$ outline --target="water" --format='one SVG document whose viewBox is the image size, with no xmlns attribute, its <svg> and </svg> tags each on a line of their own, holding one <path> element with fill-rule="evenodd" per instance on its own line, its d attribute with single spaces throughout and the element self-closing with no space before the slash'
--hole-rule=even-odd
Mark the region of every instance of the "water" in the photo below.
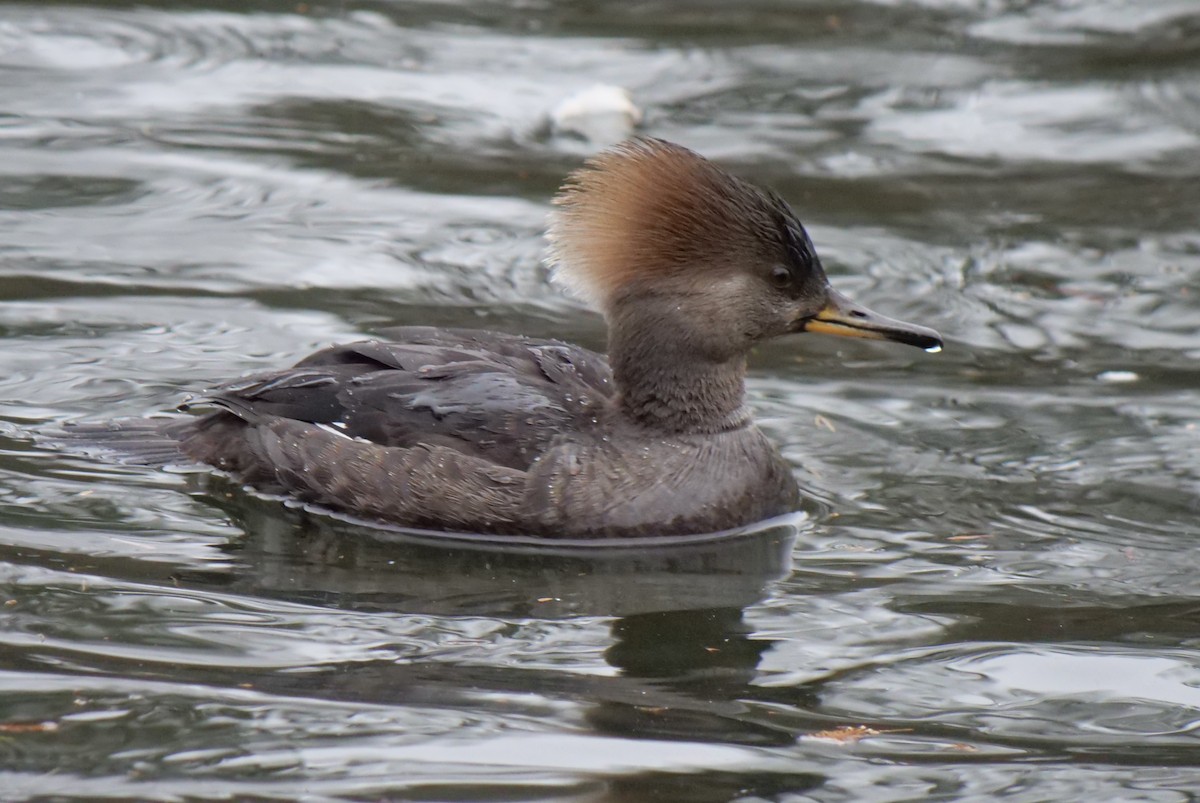
<svg viewBox="0 0 1200 803">
<path fill-rule="evenodd" d="M 5 799 L 612 800 L 616 801 L 1189 800 L 1200 791 L 1200 50 L 1200 9 L 1193 0 L 643 3 L 374 2 L 0 4 L 0 788 Z M 293 360 L 319 346 L 411 322 L 488 327 L 603 345 L 603 324 L 546 283 L 539 240 L 550 193 L 592 145 L 550 133 L 545 114 L 566 96 L 599 81 L 626 87 L 645 113 L 645 132 L 689 145 L 787 196 L 808 225 L 837 287 L 880 312 L 938 328 L 948 339 L 944 353 L 807 335 L 765 346 L 754 359 L 751 400 L 810 492 L 809 512 L 725 544 L 579 556 L 437 545 L 297 511 L 200 475 L 117 466 L 36 446 L 28 433 L 51 422 L 164 411 L 206 383 Z"/>
</svg>

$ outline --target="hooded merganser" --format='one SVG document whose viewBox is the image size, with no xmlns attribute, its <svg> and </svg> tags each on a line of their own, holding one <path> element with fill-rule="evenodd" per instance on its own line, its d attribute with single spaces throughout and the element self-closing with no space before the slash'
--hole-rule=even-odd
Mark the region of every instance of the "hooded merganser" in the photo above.
<svg viewBox="0 0 1200 803">
<path fill-rule="evenodd" d="M 804 331 L 896 341 L 935 351 L 943 343 L 936 331 L 879 316 L 832 290 L 806 230 L 783 199 L 730 175 L 689 149 L 660 140 L 639 137 L 600 154 L 570 176 L 557 197 L 548 235 L 554 277 L 604 314 L 609 327 L 609 357 L 562 342 L 473 330 L 402 327 L 389 332 L 395 339 L 334 346 L 307 357 L 290 369 L 259 374 L 216 387 L 180 408 L 209 408 L 205 415 L 167 421 L 114 423 L 103 429 L 103 439 L 145 459 L 168 462 L 181 456 L 219 468 L 250 486 L 360 517 L 414 527 L 467 532 L 569 538 L 627 537 L 705 533 L 729 529 L 793 511 L 800 495 L 789 465 L 754 423 L 743 399 L 747 352 L 767 338 Z"/>
</svg>

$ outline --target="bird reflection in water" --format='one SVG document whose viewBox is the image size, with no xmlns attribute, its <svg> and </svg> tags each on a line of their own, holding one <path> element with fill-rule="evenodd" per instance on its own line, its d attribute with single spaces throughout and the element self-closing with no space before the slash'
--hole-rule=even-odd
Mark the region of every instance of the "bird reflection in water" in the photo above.
<svg viewBox="0 0 1200 803">
<path fill-rule="evenodd" d="M 745 716 L 745 701 L 771 691 L 753 685 L 761 658 L 773 641 L 755 637 L 743 611 L 762 599 L 771 583 L 789 574 L 792 544 L 807 518 L 801 515 L 737 535 L 693 544 L 663 547 L 514 550 L 487 544 L 448 548 L 443 534 L 426 543 L 420 533 L 367 527 L 237 494 L 226 509 L 246 535 L 228 545 L 233 570 L 180 574 L 179 584 L 359 611 L 428 616 L 472 616 L 547 620 L 610 616 L 612 641 L 602 654 L 617 675 L 599 676 L 496 664 L 480 665 L 433 660 L 361 661 L 320 666 L 305 674 L 262 673 L 248 680 L 262 692 L 377 704 L 416 703 L 466 708 L 502 705 L 487 695 L 532 695 L 584 705 L 584 719 L 600 733 L 628 738 L 665 738 L 767 745 L 790 743 L 796 734 Z M 248 681 L 244 670 L 228 681 L 243 684 Z"/>
</svg>

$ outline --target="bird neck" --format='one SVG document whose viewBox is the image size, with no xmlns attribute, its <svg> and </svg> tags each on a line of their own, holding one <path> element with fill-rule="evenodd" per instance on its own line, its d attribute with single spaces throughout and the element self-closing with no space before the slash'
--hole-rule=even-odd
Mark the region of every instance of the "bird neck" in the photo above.
<svg viewBox="0 0 1200 803">
<path fill-rule="evenodd" d="M 743 426 L 751 418 L 744 402 L 745 354 L 739 353 L 715 359 L 703 345 L 706 338 L 695 331 L 696 321 L 683 319 L 685 314 L 677 302 L 669 299 L 641 297 L 630 301 L 615 303 L 609 310 L 609 357 L 617 390 L 616 404 L 622 416 L 644 427 L 673 434 L 721 432 Z"/>
</svg>

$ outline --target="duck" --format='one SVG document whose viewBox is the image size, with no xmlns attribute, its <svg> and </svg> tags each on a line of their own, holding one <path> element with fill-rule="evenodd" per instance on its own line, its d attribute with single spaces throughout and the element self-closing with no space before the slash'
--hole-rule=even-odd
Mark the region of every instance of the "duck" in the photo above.
<svg viewBox="0 0 1200 803">
<path fill-rule="evenodd" d="M 608 330 L 608 356 L 562 341 L 488 331 L 411 325 L 392 328 L 387 337 L 326 347 L 288 368 L 245 376 L 209 389 L 179 406 L 191 415 L 76 426 L 76 435 L 107 444 L 146 463 L 191 462 L 215 469 L 258 491 L 359 519 L 424 530 L 547 539 L 625 539 L 724 532 L 796 511 L 802 499 L 791 465 L 754 421 L 746 400 L 747 357 L 759 343 L 791 334 L 813 333 L 892 341 L 936 352 L 944 344 L 937 331 L 877 314 L 833 289 L 805 227 L 781 196 L 738 178 L 690 149 L 659 139 L 639 136 L 602 151 L 568 176 L 554 200 L 546 238 L 552 278 L 604 316 Z"/>
</svg>

